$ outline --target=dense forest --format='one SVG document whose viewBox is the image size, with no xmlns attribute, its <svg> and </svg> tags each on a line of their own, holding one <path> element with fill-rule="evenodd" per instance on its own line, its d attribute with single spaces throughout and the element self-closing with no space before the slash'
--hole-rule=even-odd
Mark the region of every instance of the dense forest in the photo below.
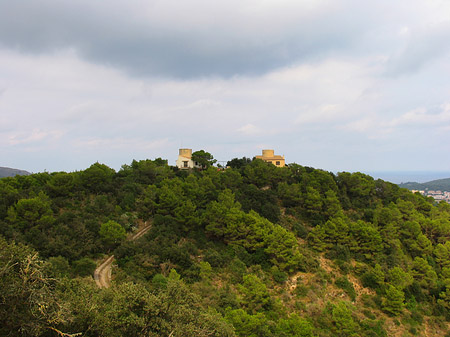
<svg viewBox="0 0 450 337">
<path fill-rule="evenodd" d="M 342 172 L 337 174 L 295 164 L 280 169 L 262 160 L 232 159 L 225 170 L 212 167 L 202 170 L 181 171 L 161 159 L 136 161 L 116 171 L 99 162 L 80 172 L 41 173 L 0 179 L 0 336 L 170 336 L 174 337 L 231 336 L 305 336 L 450 336 L 450 205 L 434 201 L 387 182 L 359 173 Z M 107 256 L 113 254 L 116 260 L 111 288 L 99 289 L 92 278 L 94 268 Z M 144 222 L 152 223 L 151 229 L 139 240 L 129 241 L 125 238 Z"/>
</svg>

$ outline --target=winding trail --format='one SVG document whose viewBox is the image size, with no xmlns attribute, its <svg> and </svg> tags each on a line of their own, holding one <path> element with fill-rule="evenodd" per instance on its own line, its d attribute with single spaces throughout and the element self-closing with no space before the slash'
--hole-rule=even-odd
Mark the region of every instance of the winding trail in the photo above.
<svg viewBox="0 0 450 337">
<path fill-rule="evenodd" d="M 94 272 L 94 279 L 96 283 L 99 288 L 109 288 L 111 284 L 111 267 L 114 260 L 114 255 L 111 255 L 104 261 L 98 266 Z M 132 241 L 137 239 L 143 236 L 151 227 L 151 221 L 149 221 L 144 223 L 144 227 L 132 235 L 127 238 L 128 241 Z"/>
</svg>

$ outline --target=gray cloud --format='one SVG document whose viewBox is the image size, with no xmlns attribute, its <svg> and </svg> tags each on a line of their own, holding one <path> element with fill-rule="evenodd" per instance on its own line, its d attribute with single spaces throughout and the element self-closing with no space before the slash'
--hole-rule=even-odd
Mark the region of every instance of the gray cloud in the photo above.
<svg viewBox="0 0 450 337">
<path fill-rule="evenodd" d="M 17 1 L 7 0 L 0 3 L 0 44 L 26 52 L 33 53 L 51 52 L 59 49 L 72 48 L 80 55 L 91 61 L 119 67 L 136 76 L 147 76 L 154 75 L 187 78 L 206 76 L 257 75 L 304 60 L 314 61 L 346 47 L 363 38 L 365 30 L 371 27 L 361 23 L 360 14 L 368 21 L 368 9 L 353 2 L 356 15 L 346 6 L 339 6 L 327 1 L 311 7 L 290 3 L 259 11 L 257 6 L 252 10 L 240 10 L 238 3 L 231 1 L 228 6 L 218 3 L 216 8 L 199 1 L 192 2 L 189 7 L 180 3 L 168 1 L 168 5 L 158 7 L 155 1 L 151 7 L 139 9 L 146 2 L 134 1 L 127 8 L 116 1 L 110 1 L 101 6 L 93 5 L 92 1 L 61 1 L 39 0 Z M 187 13 L 181 13 L 176 9 L 186 11 L 191 10 Z"/>
<path fill-rule="evenodd" d="M 419 71 L 423 68 L 441 57 L 445 57 L 449 58 L 450 44 L 446 41 L 450 41 L 450 18 L 449 21 L 421 29 L 417 31 L 414 30 L 410 32 L 405 26 L 404 34 L 407 35 L 405 46 L 402 48 L 389 59 L 386 70 L 388 75 L 393 76 L 398 76 L 413 73 Z"/>
<path fill-rule="evenodd" d="M 269 0 L 185 1 L 111 0 L 107 2 L 51 0 L 2 0 L 0 4 L 0 88 L 8 88 L 0 96 L 0 164 L 35 171 L 84 169 L 96 160 L 117 168 L 133 159 L 165 157 L 173 164 L 179 146 L 210 151 L 219 160 L 255 155 L 268 146 L 287 156 L 288 161 L 331 170 L 450 169 L 450 160 L 441 153 L 447 153 L 450 136 L 448 45 L 449 2 L 413 0 L 365 2 L 358 0 Z"/>
</svg>

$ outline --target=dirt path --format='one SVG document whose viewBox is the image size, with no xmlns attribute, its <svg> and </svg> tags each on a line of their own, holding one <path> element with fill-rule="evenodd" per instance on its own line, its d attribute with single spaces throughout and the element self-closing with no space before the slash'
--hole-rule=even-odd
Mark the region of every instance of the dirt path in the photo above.
<svg viewBox="0 0 450 337">
<path fill-rule="evenodd" d="M 94 279 L 96 283 L 99 288 L 107 288 L 110 286 L 111 274 L 111 266 L 114 259 L 114 255 L 112 255 L 107 258 L 94 272 Z"/>
<path fill-rule="evenodd" d="M 114 260 L 114 255 L 111 255 L 102 263 L 98 266 L 94 272 L 94 279 L 96 283 L 99 288 L 109 288 L 111 284 L 111 267 Z M 137 239 L 143 236 L 151 227 L 151 222 L 146 222 L 142 228 L 127 239 L 127 240 L 132 241 Z"/>
</svg>

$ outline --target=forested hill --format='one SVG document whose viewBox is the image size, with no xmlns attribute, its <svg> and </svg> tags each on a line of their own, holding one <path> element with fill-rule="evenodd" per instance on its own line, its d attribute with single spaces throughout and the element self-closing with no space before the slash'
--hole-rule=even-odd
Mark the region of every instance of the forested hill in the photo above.
<svg viewBox="0 0 450 337">
<path fill-rule="evenodd" d="M 134 161 L 117 171 L 97 162 L 84 171 L 69 173 L 41 173 L 0 179 L 0 336 L 68 336 L 80 333 L 84 336 L 170 336 L 174 337 L 231 336 L 308 336 L 450 336 L 450 205 L 433 201 L 390 183 L 359 173 L 332 173 L 295 164 L 280 169 L 262 161 L 243 158 L 230 161 L 231 168 L 222 171 L 213 167 L 200 171 L 180 171 L 161 159 Z M 114 254 L 116 261 L 111 288 L 98 289 L 92 277 L 95 267 L 107 256 Z M 134 242 L 125 239 L 138 225 L 150 220 L 153 227 L 142 237 Z"/>
<path fill-rule="evenodd" d="M 399 184 L 400 187 L 409 189 L 410 190 L 431 190 L 450 191 L 450 178 L 445 178 L 447 179 L 442 179 L 434 180 L 429 182 L 421 183 L 414 182 L 410 182 Z"/>
<path fill-rule="evenodd" d="M 6 167 L 0 167 L 0 178 L 7 177 L 13 177 L 17 175 L 29 175 L 30 173 L 24 170 L 20 170 Z"/>
</svg>

